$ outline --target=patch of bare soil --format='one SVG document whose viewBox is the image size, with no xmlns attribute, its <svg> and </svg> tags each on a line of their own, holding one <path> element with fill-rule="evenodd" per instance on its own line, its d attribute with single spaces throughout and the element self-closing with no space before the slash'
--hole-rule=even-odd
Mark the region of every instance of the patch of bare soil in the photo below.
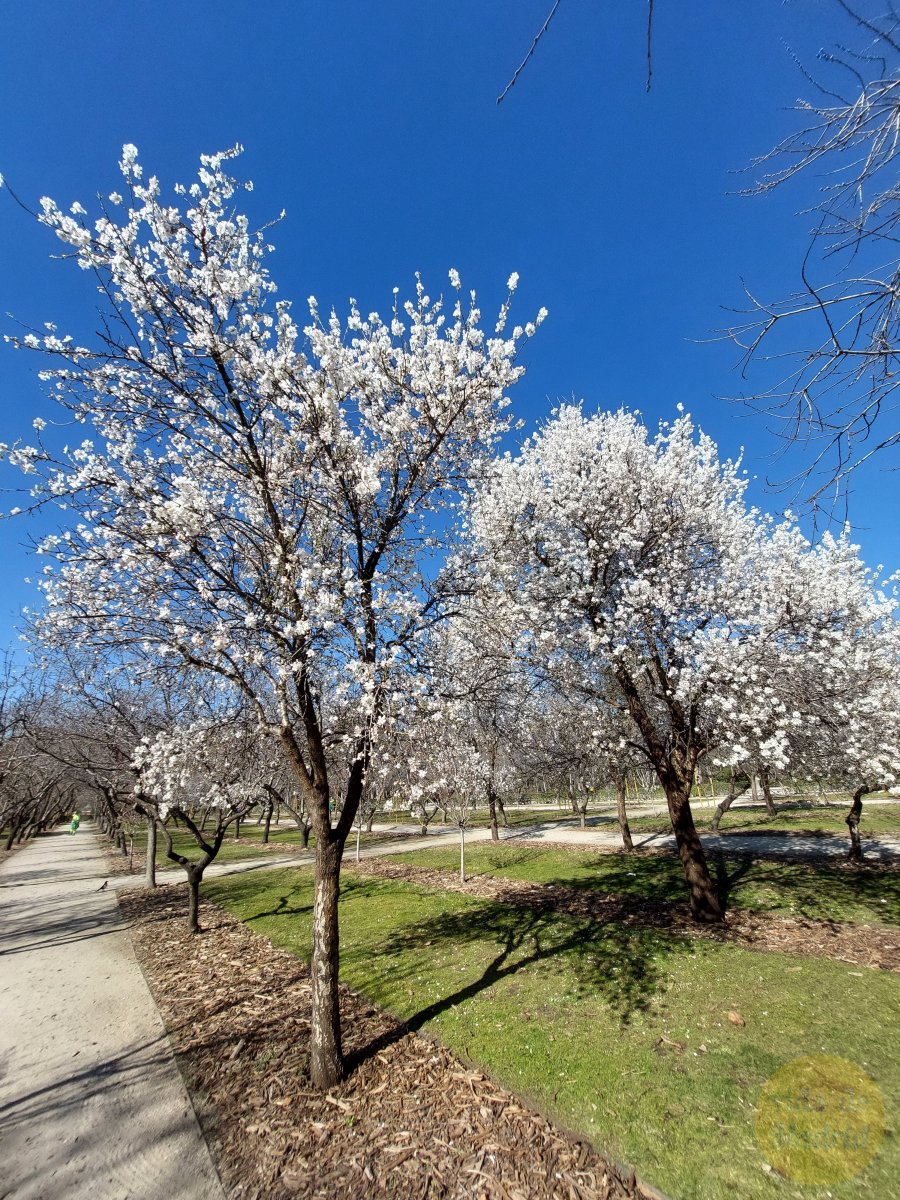
<svg viewBox="0 0 900 1200">
<path fill-rule="evenodd" d="M 461 883 L 457 873 L 371 858 L 346 867 L 356 872 L 415 883 L 425 887 L 460 892 L 481 898 L 610 923 L 651 928 L 687 937 L 700 937 L 738 944 L 750 949 L 830 958 L 839 961 L 892 971 L 900 971 L 900 930 L 869 925 L 821 921 L 755 912 L 729 911 L 721 925 L 700 925 L 691 918 L 688 905 L 656 902 L 584 888 L 526 882 L 481 875 Z"/>
<path fill-rule="evenodd" d="M 586 1144 L 566 1135 L 477 1070 L 471 1070 L 442 1047 L 423 1040 L 346 988 L 341 990 L 341 1018 L 350 1077 L 326 1095 L 311 1089 L 307 1073 L 310 991 L 308 967 L 215 906 L 202 904 L 203 936 L 192 938 L 185 927 L 185 890 L 171 887 L 120 894 L 120 903 L 131 926 L 135 950 L 167 1026 L 229 1200 L 286 1200 L 290 1198 L 390 1197 L 425 1200 L 652 1200 L 660 1194 L 603 1160 Z"/>
</svg>

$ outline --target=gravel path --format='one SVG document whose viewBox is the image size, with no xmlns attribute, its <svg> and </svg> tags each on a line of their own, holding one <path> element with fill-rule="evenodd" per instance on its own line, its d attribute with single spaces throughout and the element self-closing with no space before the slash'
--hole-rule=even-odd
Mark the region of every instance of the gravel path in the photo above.
<svg viewBox="0 0 900 1200">
<path fill-rule="evenodd" d="M 224 1200 L 224 1195 L 176 1064 L 162 1022 L 137 962 L 112 887 L 98 892 L 107 874 L 98 836 L 84 824 L 74 837 L 63 829 L 34 840 L 0 867 L 0 1200 Z"/>
</svg>

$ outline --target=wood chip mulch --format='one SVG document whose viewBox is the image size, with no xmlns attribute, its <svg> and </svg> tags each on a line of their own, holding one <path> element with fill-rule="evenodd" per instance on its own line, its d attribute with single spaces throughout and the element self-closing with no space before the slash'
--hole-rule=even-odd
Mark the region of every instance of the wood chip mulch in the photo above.
<svg viewBox="0 0 900 1200">
<path fill-rule="evenodd" d="M 204 935 L 191 938 L 185 926 L 185 889 L 166 885 L 155 890 L 120 893 L 119 900 L 131 928 L 135 950 L 166 1023 L 229 1200 L 285 1200 L 293 1198 L 387 1197 L 432 1200 L 661 1200 L 658 1192 L 602 1159 L 588 1144 L 568 1136 L 479 1071 L 470 1069 L 444 1048 L 415 1035 L 355 994 L 342 987 L 341 1014 L 345 1054 L 352 1068 L 346 1081 L 325 1095 L 311 1089 L 307 1073 L 310 991 L 308 967 L 216 906 L 201 904 Z"/>
<path fill-rule="evenodd" d="M 749 949 L 815 956 L 890 971 L 900 971 L 900 930 L 889 927 L 824 921 L 747 911 L 728 911 L 721 925 L 701 925 L 691 919 L 688 904 L 661 903 L 585 888 L 533 883 L 480 874 L 462 883 L 457 873 L 373 858 L 346 865 L 349 871 L 415 883 L 430 889 L 455 891 L 490 900 L 599 921 L 659 930 L 686 937 L 699 937 L 737 944 Z"/>
</svg>

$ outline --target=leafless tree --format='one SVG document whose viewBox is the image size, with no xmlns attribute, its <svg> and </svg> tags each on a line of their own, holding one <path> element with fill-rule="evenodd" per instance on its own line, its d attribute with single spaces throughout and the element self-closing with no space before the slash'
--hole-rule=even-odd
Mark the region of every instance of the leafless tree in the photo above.
<svg viewBox="0 0 900 1200">
<path fill-rule="evenodd" d="M 891 4 L 885 16 L 868 16 L 865 0 L 856 5 L 834 0 L 852 26 L 851 43 L 820 51 L 816 71 L 802 68 L 812 98 L 796 102 L 800 126 L 754 164 L 764 172 L 749 194 L 764 194 L 811 174 L 819 179 L 819 191 L 807 212 L 813 221 L 796 292 L 770 303 L 747 291 L 749 306 L 727 333 L 741 349 L 743 374 L 764 362 L 778 367 L 774 384 L 741 400 L 768 415 L 786 444 L 802 443 L 809 452 L 800 470 L 779 481 L 824 509 L 845 501 L 851 474 L 866 461 L 900 444 L 897 414 L 898 356 L 900 352 L 900 182 L 897 171 L 900 148 L 900 17 Z"/>
</svg>

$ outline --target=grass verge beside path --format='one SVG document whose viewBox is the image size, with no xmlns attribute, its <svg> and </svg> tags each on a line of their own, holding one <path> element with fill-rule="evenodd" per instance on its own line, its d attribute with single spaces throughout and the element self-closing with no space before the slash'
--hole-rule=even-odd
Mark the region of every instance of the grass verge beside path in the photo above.
<svg viewBox="0 0 900 1200">
<path fill-rule="evenodd" d="M 424 1029 L 571 1128 L 592 1137 L 598 1148 L 629 1164 L 676 1200 L 823 1195 L 769 1175 L 754 1137 L 753 1104 L 761 1085 L 783 1064 L 805 1054 L 838 1054 L 865 1068 L 881 1089 L 890 1115 L 900 1094 L 900 1065 L 895 1054 L 900 979 L 895 975 L 815 958 L 743 950 L 737 947 L 531 910 L 394 881 L 357 876 L 347 867 L 341 899 L 342 979 L 414 1027 Z M 284 948 L 309 958 L 312 873 L 295 870 L 211 881 L 206 893 Z M 834 1198 L 891 1195 L 900 1170 L 896 1137 L 890 1133 L 864 1175 L 827 1189 Z M 551 852 L 543 852 L 530 869 L 561 877 Z M 745 1025 L 733 1025 L 727 1013 L 739 1014 Z"/>
<path fill-rule="evenodd" d="M 843 802 L 833 803 L 792 802 L 786 805 L 779 805 L 777 816 L 769 818 L 763 806 L 751 808 L 743 805 L 731 809 L 724 815 L 718 833 L 723 834 L 745 832 L 797 833 L 809 836 L 821 833 L 838 835 L 846 839 L 849 847 L 849 836 L 845 818 L 851 805 L 849 797 Z M 866 804 L 864 799 L 860 831 L 863 838 L 870 836 L 900 836 L 900 804 Z M 629 821 L 633 834 L 671 832 L 671 824 L 666 814 L 637 816 Z M 701 808 L 693 813 L 701 833 L 709 828 L 712 812 Z"/>
<path fill-rule="evenodd" d="M 734 857 L 711 855 L 712 871 L 726 892 L 728 906 L 823 920 L 900 925 L 900 869 L 788 863 L 746 856 Z M 538 883 L 564 884 L 657 901 L 683 901 L 687 896 L 680 862 L 672 855 L 603 853 L 594 850 L 545 848 L 538 845 L 473 843 L 466 851 L 467 874 L 472 877 L 483 874 Z M 458 849 L 450 846 L 403 853 L 402 863 L 446 870 L 458 869 Z"/>
<path fill-rule="evenodd" d="M 262 843 L 263 827 L 254 825 L 245 826 L 241 830 L 240 841 L 235 841 L 232 835 L 226 836 L 214 863 L 223 864 L 261 858 L 269 855 L 275 859 L 305 852 L 299 832 L 295 829 L 285 828 L 271 829 L 269 844 Z M 174 828 L 172 832 L 175 851 L 193 859 L 199 856 L 199 849 L 191 834 L 186 829 Z M 157 866 L 161 869 L 178 866 L 168 859 L 165 840 L 160 833 L 157 842 Z M 361 846 L 387 842 L 390 836 L 383 833 L 369 833 L 362 832 Z M 141 829 L 134 834 L 134 848 L 136 853 L 146 853 L 146 829 Z M 347 857 L 352 859 L 355 842 L 355 831 L 348 842 Z M 307 850 L 312 851 L 315 846 L 315 836 L 311 834 Z"/>
</svg>

